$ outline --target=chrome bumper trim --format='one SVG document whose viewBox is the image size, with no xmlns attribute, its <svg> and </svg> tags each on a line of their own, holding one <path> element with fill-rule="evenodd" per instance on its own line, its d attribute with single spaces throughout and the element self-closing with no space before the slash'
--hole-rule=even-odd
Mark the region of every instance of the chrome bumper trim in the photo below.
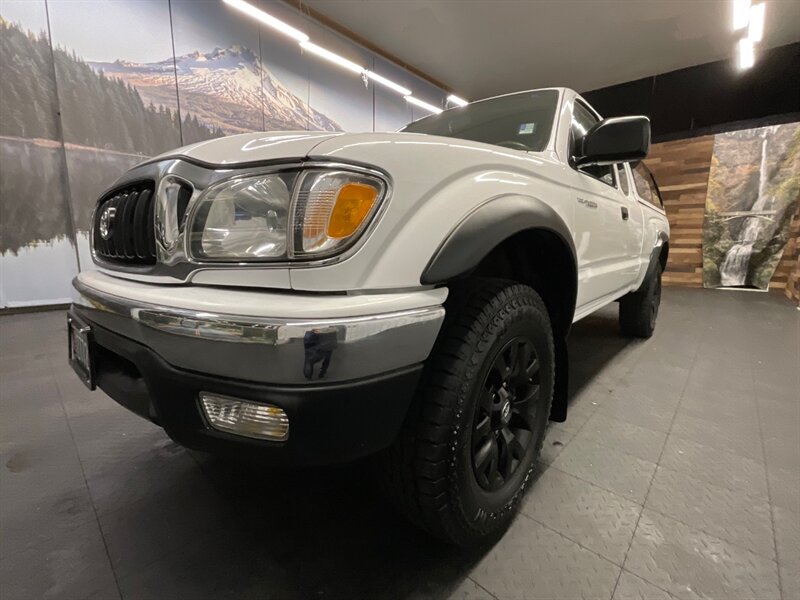
<svg viewBox="0 0 800 600">
<path fill-rule="evenodd" d="M 253 317 L 194 311 L 130 301 L 87 286 L 76 278 L 73 282 L 73 304 L 95 323 L 149 347 L 174 366 L 205 373 L 257 382 L 280 384 L 295 384 L 323 378 L 329 382 L 346 381 L 379 374 L 422 362 L 429 354 L 443 321 L 445 311 L 442 305 L 359 317 L 303 320 Z"/>
</svg>

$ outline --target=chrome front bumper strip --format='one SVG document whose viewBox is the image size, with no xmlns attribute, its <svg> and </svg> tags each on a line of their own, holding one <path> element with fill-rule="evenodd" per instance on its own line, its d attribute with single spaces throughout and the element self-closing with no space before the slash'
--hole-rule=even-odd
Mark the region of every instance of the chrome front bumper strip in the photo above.
<svg viewBox="0 0 800 600">
<path fill-rule="evenodd" d="M 343 382 L 388 372 L 424 361 L 429 355 L 442 323 L 445 311 L 441 305 L 423 308 L 358 317 L 300 320 L 229 315 L 179 309 L 132 301 L 89 287 L 76 278 L 73 282 L 73 301 L 76 309 L 92 322 L 150 348 L 175 367 L 207 374 L 271 384 L 304 384 L 321 379 L 328 382 Z"/>
</svg>

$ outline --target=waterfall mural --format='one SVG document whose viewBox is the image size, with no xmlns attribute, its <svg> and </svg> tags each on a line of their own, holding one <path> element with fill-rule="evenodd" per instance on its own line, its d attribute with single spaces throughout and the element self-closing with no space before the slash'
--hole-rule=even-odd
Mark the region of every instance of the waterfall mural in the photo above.
<svg viewBox="0 0 800 600">
<path fill-rule="evenodd" d="M 800 123 L 786 124 L 720 134 L 715 137 L 706 202 L 703 236 L 703 274 L 705 287 L 748 287 L 766 290 L 789 237 L 791 218 L 800 205 Z"/>
</svg>

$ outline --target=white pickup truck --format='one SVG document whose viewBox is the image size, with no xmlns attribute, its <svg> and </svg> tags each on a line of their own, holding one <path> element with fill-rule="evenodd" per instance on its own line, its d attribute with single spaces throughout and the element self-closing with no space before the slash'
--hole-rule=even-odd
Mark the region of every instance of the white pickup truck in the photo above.
<svg viewBox="0 0 800 600">
<path fill-rule="evenodd" d="M 646 117 L 601 118 L 574 90 L 542 89 L 491 98 L 424 118 L 395 133 L 341 134 L 310 132 L 254 133 L 201 142 L 152 159 L 125 173 L 97 202 L 90 235 L 96 271 L 82 272 L 74 281 L 74 302 L 69 313 L 69 360 L 89 388 L 99 387 L 120 404 L 162 426 L 173 439 L 190 448 L 258 454 L 278 464 L 298 466 L 345 462 L 373 454 L 391 497 L 411 519 L 445 540 L 464 545 L 492 539 L 508 525 L 529 481 L 549 420 L 564 421 L 567 410 L 567 336 L 572 323 L 617 299 L 622 332 L 643 338 L 652 335 L 660 299 L 660 277 L 667 260 L 669 227 L 655 182 L 640 162 L 649 150 L 650 128 Z"/>
</svg>

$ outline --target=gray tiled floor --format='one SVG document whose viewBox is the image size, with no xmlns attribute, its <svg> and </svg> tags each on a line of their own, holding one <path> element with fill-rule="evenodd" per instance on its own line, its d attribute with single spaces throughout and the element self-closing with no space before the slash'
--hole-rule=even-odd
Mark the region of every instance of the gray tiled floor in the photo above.
<svg viewBox="0 0 800 600">
<path fill-rule="evenodd" d="M 763 294 L 667 289 L 656 335 L 651 340 L 630 342 L 619 336 L 613 307 L 576 325 L 570 341 L 573 387 L 569 421 L 549 429 L 535 483 L 509 533 L 489 551 L 463 553 L 440 545 L 405 524 L 374 490 L 363 465 L 299 472 L 282 472 L 187 452 L 171 442 L 161 430 L 124 411 L 101 393 L 89 393 L 69 370 L 64 359 L 65 334 L 63 313 L 47 313 L 0 317 L 0 598 L 25 598 L 385 598 L 598 598 L 607 600 L 721 598 L 800 599 L 800 313 L 780 298 Z"/>
</svg>

